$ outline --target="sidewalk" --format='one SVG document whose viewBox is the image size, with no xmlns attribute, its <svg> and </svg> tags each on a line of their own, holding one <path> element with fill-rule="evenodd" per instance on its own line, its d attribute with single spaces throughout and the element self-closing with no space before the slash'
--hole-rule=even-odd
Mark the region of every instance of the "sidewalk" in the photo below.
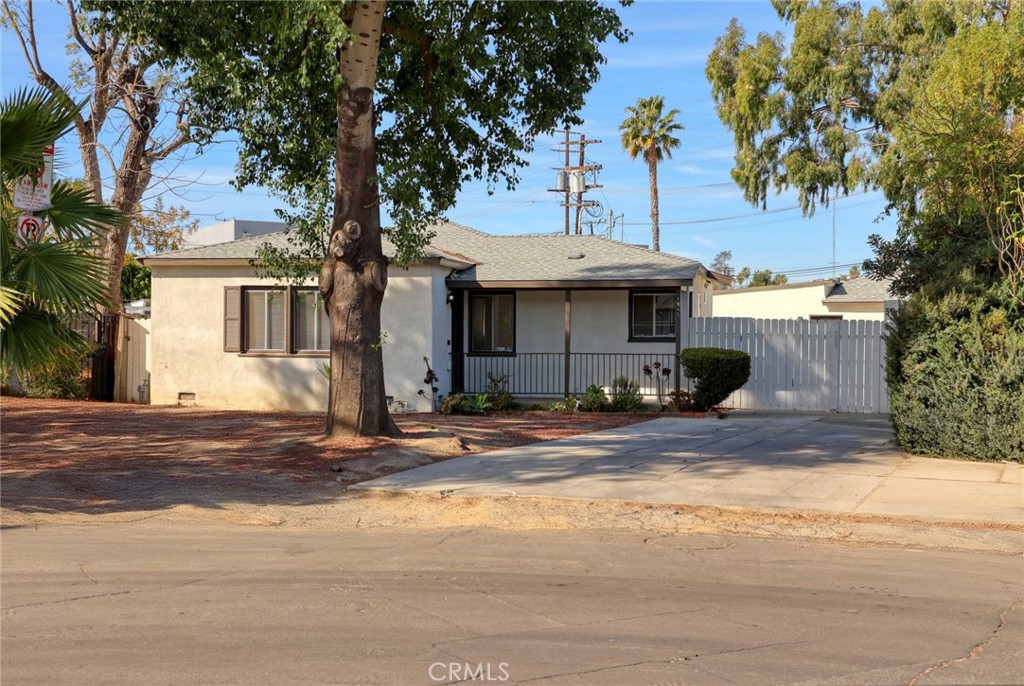
<svg viewBox="0 0 1024 686">
<path fill-rule="evenodd" d="M 888 417 L 868 415 L 757 414 L 737 412 L 725 419 L 662 418 L 636 425 L 554 441 L 453 459 L 356 485 L 356 490 L 461 496 L 514 496 L 625 501 L 637 503 L 690 505 L 900 518 L 922 521 L 1007 525 L 1024 531 L 1024 465 L 1017 463 L 982 463 L 919 457 L 903 453 L 894 445 Z"/>
</svg>

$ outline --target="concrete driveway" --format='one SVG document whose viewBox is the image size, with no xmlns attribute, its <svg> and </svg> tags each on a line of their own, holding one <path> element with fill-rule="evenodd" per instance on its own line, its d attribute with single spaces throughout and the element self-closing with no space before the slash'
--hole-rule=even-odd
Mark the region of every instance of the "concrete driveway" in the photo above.
<svg viewBox="0 0 1024 686">
<path fill-rule="evenodd" d="M 663 418 L 644 423 L 548 442 L 454 459 L 359 484 L 354 489 L 467 496 L 526 496 L 769 509 L 836 514 L 896 517 L 929 521 L 998 523 L 1016 526 L 1024 525 L 1024 465 L 1012 463 L 979 463 L 906 455 L 895 446 L 888 416 L 735 413 L 724 419 Z"/>
</svg>

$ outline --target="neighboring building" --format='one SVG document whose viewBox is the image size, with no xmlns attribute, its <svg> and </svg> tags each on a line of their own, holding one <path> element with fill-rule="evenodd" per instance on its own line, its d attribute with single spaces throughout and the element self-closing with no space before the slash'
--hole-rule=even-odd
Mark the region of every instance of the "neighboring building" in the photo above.
<svg viewBox="0 0 1024 686">
<path fill-rule="evenodd" d="M 885 320 L 886 303 L 891 305 L 898 299 L 890 293 L 891 280 L 876 281 L 867 277 L 860 277 L 844 281 L 828 279 L 801 283 L 719 290 L 713 292 L 715 317 L 750 317 L 758 319 L 842 319 Z"/>
<path fill-rule="evenodd" d="M 282 222 L 272 221 L 259 221 L 231 219 L 200 228 L 184 237 L 183 244 L 185 248 L 212 245 L 253 237 L 262 236 L 282 232 L 286 226 Z"/>
<path fill-rule="evenodd" d="M 538 235 L 494 236 L 453 224 L 441 224 L 421 260 L 404 270 L 391 266 L 382 310 L 383 350 L 387 394 L 410 409 L 430 410 L 430 398 L 422 396 L 425 356 L 440 377 L 440 393 L 484 391 L 490 374 L 507 377 L 508 389 L 520 396 L 555 397 L 583 390 L 592 383 L 606 386 L 619 374 L 643 383 L 643 366 L 657 361 L 673 367 L 688 318 L 678 316 L 681 301 L 691 316 L 711 316 L 713 292 L 723 281 L 693 260 L 591 236 Z M 152 271 L 152 403 L 169 404 L 193 398 L 198 405 L 220 408 L 322 410 L 326 401 L 326 378 L 321 371 L 328 359 L 329 329 L 314 279 L 297 288 L 257 279 L 250 262 L 263 242 L 285 246 L 285 233 L 278 232 L 145 258 Z M 393 247 L 385 241 L 385 254 L 394 254 Z"/>
</svg>

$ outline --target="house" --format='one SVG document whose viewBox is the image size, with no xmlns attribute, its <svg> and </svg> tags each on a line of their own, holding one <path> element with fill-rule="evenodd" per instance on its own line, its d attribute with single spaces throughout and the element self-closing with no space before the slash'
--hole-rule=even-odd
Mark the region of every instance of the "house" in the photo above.
<svg viewBox="0 0 1024 686">
<path fill-rule="evenodd" d="M 395 408 L 430 411 L 429 389 L 424 398 L 425 357 L 439 376 L 440 394 L 481 392 L 497 378 L 516 396 L 550 398 L 583 391 L 590 383 L 606 386 L 619 374 L 643 383 L 643 365 L 659 362 L 672 368 L 690 317 L 711 316 L 713 291 L 727 282 L 693 260 L 593 236 L 535 235 L 495 236 L 447 222 L 431 228 L 435 234 L 421 259 L 404 270 L 392 265 L 382 311 L 385 386 Z M 326 404 L 329 328 L 314 278 L 297 287 L 257 278 L 250 261 L 264 242 L 285 247 L 287 234 L 278 232 L 176 251 L 144 259 L 152 271 L 152 354 L 151 401 L 156 404 L 186 402 L 226 409 L 322 410 Z M 394 247 L 384 240 L 385 254 L 394 255 Z"/>
<path fill-rule="evenodd" d="M 890 292 L 892 280 L 874 280 L 868 277 L 859 277 L 844 281 L 826 279 L 799 283 L 713 291 L 714 311 L 717 317 L 750 317 L 758 319 L 831 319 L 884 320 L 886 309 L 891 308 L 899 299 Z"/>
</svg>

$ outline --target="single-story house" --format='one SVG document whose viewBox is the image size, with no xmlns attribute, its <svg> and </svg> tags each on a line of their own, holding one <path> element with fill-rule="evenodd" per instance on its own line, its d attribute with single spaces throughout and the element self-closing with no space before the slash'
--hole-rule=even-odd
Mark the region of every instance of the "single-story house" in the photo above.
<svg viewBox="0 0 1024 686">
<path fill-rule="evenodd" d="M 672 368 L 689 318 L 712 315 L 712 292 L 729 282 L 693 260 L 595 236 L 533 235 L 491 235 L 446 222 L 431 228 L 435 233 L 421 260 L 404 270 L 392 265 L 382 310 L 385 386 L 395 409 L 431 410 L 430 392 L 424 383 L 426 357 L 439 377 L 440 394 L 483 392 L 492 379 L 499 379 L 518 397 L 550 398 L 583 391 L 590 384 L 607 386 L 620 374 L 645 384 L 644 366 L 659 362 Z M 314 278 L 297 287 L 259 279 L 250 263 L 261 244 L 287 245 L 284 231 L 180 250 L 144 259 L 152 271 L 152 352 L 151 401 L 156 404 L 172 404 L 186 400 L 204 406 L 231 409 L 321 410 L 326 404 L 329 328 Z M 385 240 L 385 254 L 394 254 L 394 248 Z"/>
<path fill-rule="evenodd" d="M 713 294 L 715 317 L 750 317 L 758 319 L 831 319 L 884 320 L 886 308 L 892 308 L 899 299 L 890 292 L 892 280 L 875 280 L 868 277 L 859 277 L 847 280 L 824 279 L 800 283 L 755 287 L 715 290 Z"/>
</svg>

